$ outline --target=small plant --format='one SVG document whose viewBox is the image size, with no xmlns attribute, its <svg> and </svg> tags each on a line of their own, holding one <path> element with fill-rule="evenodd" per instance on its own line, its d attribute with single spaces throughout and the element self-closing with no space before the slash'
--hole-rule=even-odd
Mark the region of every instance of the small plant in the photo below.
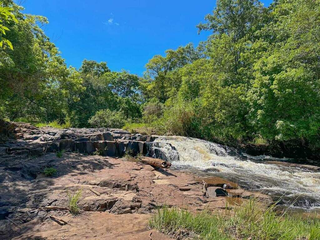
<svg viewBox="0 0 320 240">
<path fill-rule="evenodd" d="M 59 151 L 56 153 L 56 155 L 58 158 L 62 158 L 63 155 L 65 151 L 63 150 Z"/>
<path fill-rule="evenodd" d="M 49 168 L 45 168 L 43 172 L 46 177 L 51 177 L 55 175 L 56 175 L 57 171 L 55 168 L 51 167 Z"/>
<path fill-rule="evenodd" d="M 72 196 L 69 192 L 68 194 L 69 200 L 69 211 L 73 214 L 75 215 L 80 213 L 80 210 L 78 206 L 78 202 L 81 196 L 82 191 L 80 190 L 78 191 L 73 195 Z"/>
<path fill-rule="evenodd" d="M 136 155 L 133 151 L 134 150 L 129 150 L 128 153 L 127 151 L 123 157 L 123 160 L 131 162 L 140 162 L 142 158 L 142 155 L 140 154 Z"/>
<path fill-rule="evenodd" d="M 100 149 L 96 149 L 95 153 L 94 151 L 93 154 L 94 155 L 103 156 L 104 154 L 104 150 Z"/>
</svg>

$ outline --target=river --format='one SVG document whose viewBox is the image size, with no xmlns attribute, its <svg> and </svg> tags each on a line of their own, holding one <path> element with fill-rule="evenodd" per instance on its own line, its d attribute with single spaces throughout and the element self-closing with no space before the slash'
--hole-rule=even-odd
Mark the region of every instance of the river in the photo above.
<svg viewBox="0 0 320 240">
<path fill-rule="evenodd" d="M 236 153 L 232 148 L 218 144 L 198 139 L 185 137 L 171 136 L 165 137 L 158 137 L 153 144 L 152 151 L 153 156 L 167 160 L 171 162 L 173 168 L 186 170 L 187 169 L 196 173 L 201 176 L 218 176 L 237 183 L 243 188 L 253 191 L 258 191 L 272 196 L 274 200 L 279 200 L 279 204 L 283 204 L 292 208 L 299 208 L 311 210 L 320 209 L 320 171 L 315 169 L 308 169 L 298 166 L 286 166 L 274 164 L 270 164 L 270 161 L 289 161 L 289 159 L 278 159 L 267 156 L 261 156 L 255 157 L 243 154 Z"/>
</svg>

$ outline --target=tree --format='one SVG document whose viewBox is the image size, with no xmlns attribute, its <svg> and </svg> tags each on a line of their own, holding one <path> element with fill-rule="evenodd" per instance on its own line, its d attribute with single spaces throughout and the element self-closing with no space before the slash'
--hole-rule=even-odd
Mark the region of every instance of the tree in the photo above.
<svg viewBox="0 0 320 240">
<path fill-rule="evenodd" d="M 8 47 L 12 50 L 13 50 L 13 46 L 10 40 L 7 39 L 3 36 L 5 36 L 7 31 L 11 31 L 10 30 L 7 25 L 8 25 L 12 22 L 17 23 L 18 21 L 13 13 L 13 8 L 4 6 L 4 3 L 3 2 L 0 6 L 0 48 L 4 48 Z"/>
</svg>

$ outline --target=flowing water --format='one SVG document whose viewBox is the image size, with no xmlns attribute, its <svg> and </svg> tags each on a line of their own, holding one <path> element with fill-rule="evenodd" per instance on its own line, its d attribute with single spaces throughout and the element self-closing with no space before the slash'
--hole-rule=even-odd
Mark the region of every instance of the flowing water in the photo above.
<svg viewBox="0 0 320 240">
<path fill-rule="evenodd" d="M 277 165 L 264 163 L 264 161 L 276 160 L 278 161 L 287 159 L 276 159 L 271 157 L 265 156 L 254 157 L 246 155 L 237 154 L 232 148 L 206 141 L 192 138 L 172 136 L 174 137 L 157 137 L 152 148 L 152 155 L 172 162 L 172 167 L 180 169 L 189 169 L 203 176 L 215 175 L 236 182 L 242 187 L 250 190 L 262 192 L 271 195 L 275 199 L 281 199 L 281 203 L 285 205 L 290 205 L 295 208 L 314 209 L 320 208 L 320 172 L 316 170 L 310 170 L 298 167 Z"/>
</svg>

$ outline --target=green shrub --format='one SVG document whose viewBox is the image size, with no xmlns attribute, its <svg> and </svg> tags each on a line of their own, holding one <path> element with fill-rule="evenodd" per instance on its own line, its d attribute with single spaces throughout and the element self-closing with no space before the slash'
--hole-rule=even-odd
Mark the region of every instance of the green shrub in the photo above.
<svg viewBox="0 0 320 240">
<path fill-rule="evenodd" d="M 34 125 L 39 128 L 44 127 L 51 127 L 55 128 L 62 129 L 70 128 L 71 126 L 71 125 L 70 121 L 66 121 L 66 123 L 62 124 L 61 124 L 57 121 L 53 121 L 49 123 L 38 123 Z"/>
<path fill-rule="evenodd" d="M 55 168 L 51 167 L 49 168 L 45 168 L 43 172 L 46 177 L 51 177 L 55 175 L 56 175 L 57 171 Z"/>
<path fill-rule="evenodd" d="M 147 135 L 151 135 L 155 133 L 156 131 L 156 129 L 152 126 L 150 124 L 142 123 L 126 123 L 123 129 L 132 133 L 138 133 Z"/>
<path fill-rule="evenodd" d="M 112 111 L 108 109 L 104 110 L 101 110 L 97 112 L 96 113 L 94 116 L 89 119 L 88 123 L 93 127 L 97 127 L 116 128 L 121 128 L 125 125 L 126 119 L 123 113 L 119 111 Z"/>
</svg>

